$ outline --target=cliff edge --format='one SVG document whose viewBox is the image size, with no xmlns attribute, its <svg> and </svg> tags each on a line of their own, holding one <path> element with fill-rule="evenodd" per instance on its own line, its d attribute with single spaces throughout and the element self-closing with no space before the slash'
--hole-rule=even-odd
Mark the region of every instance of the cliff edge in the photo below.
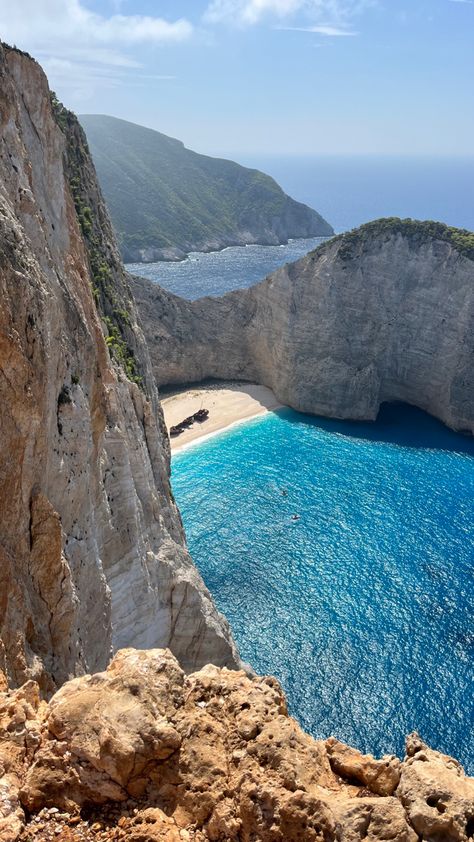
<svg viewBox="0 0 474 842">
<path fill-rule="evenodd" d="M 219 615 L 187 551 L 181 521 L 170 490 L 168 443 L 147 349 L 83 134 L 77 120 L 50 95 L 45 75 L 37 63 L 19 51 L 0 46 L 0 449 L 0 611 L 1 663 L 12 685 L 34 678 L 47 694 L 73 675 L 104 668 L 114 650 L 124 646 L 169 646 L 189 670 L 210 662 L 234 666 L 238 659 L 226 621 Z"/>
<path fill-rule="evenodd" d="M 437 223 L 390 219 L 376 221 L 326 243 L 297 262 L 286 265 L 252 288 L 231 292 L 222 297 L 186 302 L 144 279 L 134 277 L 132 283 L 150 351 L 154 374 L 159 385 L 195 382 L 208 378 L 249 380 L 270 387 L 281 402 L 303 412 L 344 419 L 375 419 L 383 402 L 400 401 L 414 405 L 435 416 L 454 429 L 474 434 L 474 234 Z"/>
<path fill-rule="evenodd" d="M 154 379 L 226 376 L 273 378 L 296 401 L 318 401 L 325 365 L 312 369 L 333 335 L 337 337 L 328 365 L 357 365 L 372 350 L 389 288 L 395 309 L 379 328 L 388 353 L 377 370 L 383 389 L 375 392 L 371 412 L 381 395 L 404 393 L 431 372 L 422 401 L 439 385 L 441 410 L 467 426 L 472 418 L 472 257 L 463 233 L 412 240 L 396 229 L 367 239 L 364 232 L 332 243 L 247 292 L 190 306 L 154 287 L 140 301 L 154 355 L 150 357 L 80 126 L 50 93 L 41 67 L 20 51 L 0 46 L 0 509 L 0 839 L 4 842 L 122 840 L 129 842 L 379 842 L 467 842 L 474 837 L 474 784 L 456 760 L 429 749 L 416 734 L 409 737 L 404 762 L 390 755 L 378 761 L 334 740 L 312 740 L 288 715 L 285 698 L 275 678 L 251 676 L 241 670 L 228 626 L 216 609 L 187 552 L 181 523 L 169 486 L 169 450 Z M 438 329 L 444 354 L 442 378 L 436 381 L 434 330 Z M 353 412 L 350 401 L 343 402 L 343 376 L 329 394 L 334 406 Z M 392 319 L 398 313 L 405 343 L 397 354 Z M 354 355 L 347 338 L 353 317 Z M 333 310 L 344 303 L 339 326 Z M 420 254 L 431 261 L 423 275 Z M 348 302 L 357 289 L 366 299 Z M 424 334 L 422 312 L 432 329 Z M 398 273 L 389 263 L 398 254 Z"/>
<path fill-rule="evenodd" d="M 48 705 L 39 701 L 38 688 L 32 681 L 17 691 L 0 690 L 0 837 L 5 842 L 58 839 L 62 842 L 92 840 L 138 842 L 387 842 L 468 842 L 474 835 L 474 784 L 456 760 L 428 748 L 415 733 L 407 739 L 405 760 L 387 756 L 378 761 L 333 739 L 316 740 L 306 735 L 288 714 L 285 698 L 277 680 L 209 666 L 187 677 L 169 651 L 157 650 L 142 652 L 128 649 L 118 652 L 105 673 L 78 678 L 64 685 Z"/>
</svg>

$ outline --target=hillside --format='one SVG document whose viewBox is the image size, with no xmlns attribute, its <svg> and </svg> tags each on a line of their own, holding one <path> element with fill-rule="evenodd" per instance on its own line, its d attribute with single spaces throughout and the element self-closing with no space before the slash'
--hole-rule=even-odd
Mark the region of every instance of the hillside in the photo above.
<svg viewBox="0 0 474 842">
<path fill-rule="evenodd" d="M 103 192 L 116 230 L 123 257 L 127 261 L 178 260 L 192 250 L 205 251 L 215 250 L 231 245 L 242 245 L 250 243 L 278 244 L 293 238 L 332 235 L 333 229 L 317 212 L 287 196 L 272 178 L 256 170 L 245 168 L 231 161 L 204 156 L 187 149 L 181 142 L 155 131 L 112 117 L 100 115 L 82 115 L 80 120 L 85 130 Z"/>
<path fill-rule="evenodd" d="M 249 290 L 191 304 L 151 286 L 153 313 L 137 287 L 143 324 L 131 290 L 134 279 L 124 271 L 84 135 L 75 117 L 50 93 L 42 68 L 26 54 L 0 44 L 0 436 L 0 842 L 338 842 L 466 842 L 474 837 L 474 784 L 457 761 L 430 749 L 415 733 L 407 738 L 405 761 L 387 755 L 378 761 L 333 739 L 312 739 L 288 714 L 286 699 L 276 679 L 243 670 L 227 622 L 219 613 L 188 552 L 181 519 L 170 486 L 169 445 L 155 381 L 226 365 L 232 378 L 245 376 L 252 365 L 259 380 L 269 380 L 288 402 L 318 410 L 324 400 L 337 412 L 343 399 L 360 413 L 358 399 L 374 384 L 372 404 L 416 388 L 417 401 L 440 399 L 431 409 L 449 422 L 472 428 L 473 265 L 469 232 L 387 222 L 332 242 Z M 315 686 L 314 705 L 328 689 Z M 440 689 L 440 675 L 432 675 L 433 688 Z M 349 686 L 347 702 L 357 717 Z"/>
</svg>

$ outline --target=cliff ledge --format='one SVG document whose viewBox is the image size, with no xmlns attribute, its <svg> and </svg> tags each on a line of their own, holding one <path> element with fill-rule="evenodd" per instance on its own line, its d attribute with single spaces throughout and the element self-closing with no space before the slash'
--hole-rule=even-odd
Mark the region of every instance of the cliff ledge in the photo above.
<svg viewBox="0 0 474 842">
<path fill-rule="evenodd" d="M 415 733 L 407 739 L 407 755 L 403 762 L 392 756 L 376 760 L 334 740 L 318 741 L 306 735 L 288 714 L 285 699 L 277 680 L 209 666 L 187 677 L 168 650 L 135 651 L 129 649 L 118 652 L 105 673 L 78 678 L 64 685 L 48 704 L 39 702 L 38 688 L 32 681 L 17 691 L 0 692 L 0 836 L 4 842 L 55 838 L 65 842 L 96 839 L 135 842 L 206 842 L 348 842 L 393 840 L 397 842 L 467 842 L 474 834 L 474 779 L 466 777 L 458 762 L 427 747 Z"/>
</svg>

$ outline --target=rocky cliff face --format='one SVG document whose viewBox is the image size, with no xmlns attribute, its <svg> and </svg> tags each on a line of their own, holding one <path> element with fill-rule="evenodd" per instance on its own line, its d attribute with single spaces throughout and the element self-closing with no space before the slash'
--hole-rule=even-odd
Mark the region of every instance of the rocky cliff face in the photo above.
<svg viewBox="0 0 474 842">
<path fill-rule="evenodd" d="M 388 842 L 468 842 L 474 835 L 474 779 L 466 777 L 457 761 L 428 748 L 415 733 L 407 739 L 407 756 L 403 762 L 390 755 L 378 761 L 334 740 L 317 741 L 306 735 L 288 715 L 285 698 L 276 680 L 210 666 L 187 677 L 169 651 L 119 651 L 105 673 L 78 678 L 64 685 L 47 705 L 39 701 L 38 687 L 31 681 L 18 691 L 0 690 L 0 838 L 6 842 L 56 838 L 63 842 L 98 839 L 132 842 L 339 842 Z"/>
<path fill-rule="evenodd" d="M 35 61 L 13 49 L 0 48 L 0 514 L 0 629 L 3 667 L 13 685 L 34 677 L 48 693 L 72 675 L 105 667 L 113 650 L 125 645 L 169 646 L 188 669 L 210 662 L 235 666 L 237 657 L 227 625 L 217 611 L 187 552 L 181 523 L 169 486 L 169 451 L 147 350 L 81 129 L 73 117 L 51 99 L 45 76 Z"/>
<path fill-rule="evenodd" d="M 374 419 L 384 401 L 403 401 L 424 409 L 455 429 L 474 433 L 474 235 L 441 225 L 397 220 L 381 220 L 329 242 L 299 261 L 282 268 L 251 289 L 232 292 L 219 299 L 204 299 L 189 303 L 171 295 L 146 280 L 133 278 L 133 287 L 149 345 L 155 377 L 159 385 L 197 381 L 210 377 L 256 381 L 273 389 L 280 401 L 302 411 L 337 418 Z"/>
</svg>

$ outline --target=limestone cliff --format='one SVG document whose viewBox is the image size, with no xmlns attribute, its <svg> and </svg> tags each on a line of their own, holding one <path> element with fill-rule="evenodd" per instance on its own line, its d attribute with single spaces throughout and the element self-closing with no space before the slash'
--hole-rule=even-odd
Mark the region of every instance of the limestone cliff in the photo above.
<svg viewBox="0 0 474 842">
<path fill-rule="evenodd" d="M 208 378 L 251 380 L 271 387 L 281 402 L 301 411 L 339 418 L 374 419 L 384 401 L 404 401 L 430 412 L 452 428 L 474 433 L 474 234 L 433 223 L 382 219 L 328 242 L 296 263 L 283 267 L 250 289 L 236 291 L 219 298 L 185 302 L 143 279 L 133 278 L 133 288 L 149 346 L 154 372 L 158 385 L 198 381 Z"/>
<path fill-rule="evenodd" d="M 187 677 L 169 651 L 124 650 L 117 654 L 105 673 L 78 678 L 64 685 L 47 706 L 39 701 L 38 688 L 32 681 L 15 692 L 0 687 L 0 838 L 5 842 L 58 839 L 62 842 L 86 840 L 123 840 L 127 842 L 313 842 L 423 842 L 468 842 L 474 835 L 474 779 L 466 777 L 458 761 L 429 749 L 415 733 L 407 739 L 407 755 L 403 762 L 391 755 L 377 761 L 333 739 L 314 741 L 288 715 L 285 699 L 277 680 L 209 666 Z"/>
<path fill-rule="evenodd" d="M 34 677 L 48 693 L 74 674 L 104 668 L 112 651 L 124 645 L 169 646 L 188 669 L 210 662 L 235 666 L 237 656 L 226 621 L 219 615 L 186 550 L 181 521 L 170 490 L 168 446 L 148 354 L 83 135 L 77 121 L 52 98 L 40 66 L 21 52 L 0 46 L 0 534 L 0 629 L 3 665 L 13 685 Z"/>
</svg>

